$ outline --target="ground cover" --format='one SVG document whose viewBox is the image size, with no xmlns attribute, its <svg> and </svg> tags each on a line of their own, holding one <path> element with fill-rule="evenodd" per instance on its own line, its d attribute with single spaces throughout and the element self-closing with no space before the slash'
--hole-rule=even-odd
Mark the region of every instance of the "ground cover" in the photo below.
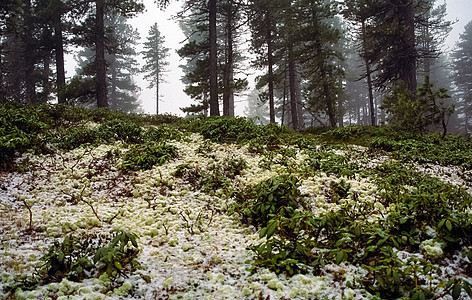
<svg viewBox="0 0 472 300">
<path fill-rule="evenodd" d="M 471 294 L 471 222 L 472 182 L 469 164 L 470 139 L 451 135 L 442 140 L 433 135 L 414 136 L 394 134 L 387 128 L 343 128 L 318 134 L 296 133 L 279 126 L 258 126 L 241 118 L 214 118 L 188 121 L 170 116 L 144 117 L 94 110 L 71 109 L 59 106 L 37 107 L 5 107 L 0 110 L 0 159 L 2 166 L 0 193 L 0 296 L 15 299 L 334 299 L 467 299 Z"/>
</svg>

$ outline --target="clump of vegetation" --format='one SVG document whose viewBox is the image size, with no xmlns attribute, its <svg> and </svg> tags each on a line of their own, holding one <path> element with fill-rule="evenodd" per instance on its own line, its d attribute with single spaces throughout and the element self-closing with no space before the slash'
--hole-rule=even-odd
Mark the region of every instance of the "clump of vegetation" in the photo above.
<svg viewBox="0 0 472 300">
<path fill-rule="evenodd" d="M 282 175 L 271 178 L 236 194 L 236 202 L 231 209 L 239 214 L 246 222 L 256 225 L 265 226 L 270 219 L 275 215 L 284 213 L 288 207 L 296 208 L 301 207 L 305 204 L 298 187 L 299 183 L 297 177 L 290 175 Z"/>
<path fill-rule="evenodd" d="M 425 132 L 428 126 L 442 124 L 444 131 L 444 135 L 446 132 L 447 120 L 455 110 L 453 106 L 447 107 L 444 103 L 444 99 L 451 98 L 447 94 L 447 90 L 442 88 L 436 91 L 432 89 L 433 85 L 430 83 L 428 75 L 426 76 L 423 85 L 419 87 L 417 95 L 412 95 L 404 85 L 398 85 L 394 87 L 391 95 L 385 98 L 382 107 L 390 114 L 389 121 L 394 127 L 415 132 Z"/>
<path fill-rule="evenodd" d="M 163 143 L 149 142 L 132 146 L 125 154 L 122 162 L 120 166 L 122 169 L 127 171 L 132 170 L 147 170 L 151 169 L 154 165 L 161 165 L 170 160 L 178 156 L 178 149 L 174 146 Z"/>
<path fill-rule="evenodd" d="M 67 150 L 71 150 L 80 147 L 84 145 L 96 145 L 99 140 L 99 135 L 97 130 L 82 126 L 78 127 L 71 127 L 63 129 L 59 129 L 55 132 L 54 136 L 50 137 L 52 143 L 53 143 L 60 149 Z"/>
<path fill-rule="evenodd" d="M 107 121 L 101 124 L 98 129 L 101 138 L 107 141 L 121 140 L 121 141 L 129 143 L 139 143 L 142 139 L 142 129 L 140 125 L 135 122 L 131 121 L 126 121 L 117 119 L 113 120 Z"/>
<path fill-rule="evenodd" d="M 377 179 L 383 206 L 388 212 L 385 218 L 376 211 L 377 208 L 361 201 L 356 193 L 349 193 L 350 185 L 343 180 L 331 185 L 332 197 L 339 199 L 348 198 L 354 201 L 338 202 L 340 208 L 317 216 L 303 203 L 295 178 L 287 175 L 270 179 L 237 195 L 232 210 L 238 213 L 244 221 L 261 227 L 259 234 L 265 241 L 249 247 L 256 255 L 256 265 L 271 269 L 275 272 L 289 274 L 319 272 L 325 264 L 347 262 L 354 265 L 361 265 L 369 274 L 357 282 L 350 282 L 349 286 L 362 285 L 366 290 L 383 298 L 398 298 L 406 295 L 412 298 L 432 297 L 443 286 L 457 298 L 461 290 L 470 291 L 471 287 L 467 282 L 452 278 L 439 285 L 431 285 L 427 288 L 418 285 L 421 275 L 430 278 L 440 271 L 433 265 L 438 257 L 452 254 L 471 243 L 472 223 L 468 218 L 468 211 L 472 204 L 472 197 L 462 190 L 442 183 L 435 179 L 422 176 L 399 164 L 387 163 L 376 168 L 371 175 Z M 396 255 L 398 250 L 405 250 L 411 252 L 424 252 L 424 259 L 413 256 L 405 262 Z M 373 214 L 377 214 L 378 218 L 371 219 Z"/>
<path fill-rule="evenodd" d="M 163 125 L 159 125 L 151 128 L 144 133 L 143 135 L 145 140 L 148 141 L 159 142 L 163 142 L 171 140 L 177 140 L 177 141 L 181 139 L 183 135 L 182 132 L 174 128 L 172 128 L 168 126 Z"/>
<path fill-rule="evenodd" d="M 30 290 L 39 285 L 51 282 L 59 282 L 64 278 L 74 281 L 80 281 L 84 279 L 98 277 L 103 274 L 107 274 L 112 283 L 121 277 L 124 277 L 138 269 L 140 266 L 137 256 L 140 250 L 137 243 L 138 238 L 136 234 L 118 229 L 114 234 L 111 240 L 89 235 L 80 237 L 70 235 L 64 238 L 62 242 L 55 241 L 49 248 L 47 253 L 40 258 L 43 263 L 36 273 L 26 279 L 20 280 L 5 289 L 13 294 L 16 289 Z"/>
</svg>

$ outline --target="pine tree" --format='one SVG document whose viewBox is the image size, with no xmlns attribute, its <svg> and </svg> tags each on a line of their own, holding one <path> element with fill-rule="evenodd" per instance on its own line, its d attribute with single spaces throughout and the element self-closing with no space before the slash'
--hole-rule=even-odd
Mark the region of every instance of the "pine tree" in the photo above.
<svg viewBox="0 0 472 300">
<path fill-rule="evenodd" d="M 170 63 L 166 60 L 169 56 L 169 48 L 164 47 L 165 38 L 161 34 L 158 28 L 157 23 L 151 26 L 147 40 L 144 44 L 144 50 L 142 54 L 145 60 L 145 64 L 141 71 L 146 73 L 144 78 L 149 81 L 149 88 L 156 87 L 156 114 L 159 114 L 159 84 L 164 82 L 164 73 L 167 72 L 166 68 Z"/>
<path fill-rule="evenodd" d="M 274 66 L 275 65 L 274 58 L 274 46 L 277 34 L 277 16 L 279 13 L 280 1 L 268 0 L 252 0 L 250 3 L 250 13 L 251 19 L 250 26 L 252 37 L 251 41 L 252 45 L 252 51 L 256 54 L 256 58 L 253 63 L 254 67 L 261 69 L 267 67 L 267 75 L 259 77 L 259 89 L 266 85 L 268 90 L 267 92 L 269 108 L 270 123 L 275 123 L 275 112 L 274 87 L 275 83 Z"/>
<path fill-rule="evenodd" d="M 133 47 L 137 42 L 139 38 L 139 34 L 128 24 L 123 16 L 113 14 L 105 17 L 105 22 L 107 34 L 107 51 L 104 56 L 107 67 L 106 79 L 107 91 L 107 98 L 111 109 L 129 112 L 139 112 L 139 103 L 136 95 L 139 89 L 132 77 L 138 72 L 136 57 L 137 55 Z M 80 78 L 75 79 L 74 83 L 78 83 L 77 90 L 75 95 L 79 97 L 81 102 L 90 105 L 95 99 L 89 97 L 92 93 L 90 82 L 96 74 L 95 66 L 93 62 L 93 58 L 95 51 L 91 48 L 86 48 L 77 55 Z"/>
<path fill-rule="evenodd" d="M 183 11 L 179 15 L 181 19 L 180 26 L 187 38 L 187 43 L 176 52 L 182 57 L 186 59 L 186 64 L 181 66 L 185 74 L 183 80 L 186 85 L 185 92 L 193 98 L 200 102 L 187 108 L 180 108 L 185 112 L 194 114 L 203 112 L 206 116 L 208 108 L 212 116 L 211 99 L 212 86 L 211 71 L 211 44 L 210 40 L 208 8 L 205 2 L 199 1 L 187 1 Z M 223 115 L 234 115 L 234 107 L 233 94 L 245 89 L 247 85 L 247 79 L 234 78 L 238 68 L 238 62 L 242 59 L 237 47 L 237 33 L 239 18 L 238 6 L 231 0 L 219 2 L 218 10 L 222 13 L 218 14 L 217 21 L 219 25 L 217 33 L 218 46 L 217 51 L 217 92 L 218 100 L 222 95 L 223 103 Z"/>
<path fill-rule="evenodd" d="M 143 11 L 144 5 L 135 1 L 137 0 L 121 0 L 110 2 L 103 0 L 94 0 L 95 7 L 85 7 L 82 14 L 88 16 L 80 19 L 80 23 L 76 25 L 75 33 L 76 35 L 75 40 L 78 45 L 88 47 L 93 47 L 95 54 L 95 62 L 93 67 L 95 78 L 95 89 L 97 104 L 98 107 L 108 107 L 107 77 L 107 68 L 105 56 L 106 48 L 108 47 L 106 39 L 105 18 L 105 13 L 120 15 L 124 17 L 131 17 Z"/>
<path fill-rule="evenodd" d="M 453 74 L 454 82 L 457 87 L 457 91 L 456 93 L 459 97 L 459 103 L 458 112 L 463 119 L 464 129 L 466 133 L 472 132 L 472 22 L 470 22 L 464 27 L 464 32 L 460 35 L 460 39 L 455 50 L 452 54 L 455 72 Z"/>
</svg>

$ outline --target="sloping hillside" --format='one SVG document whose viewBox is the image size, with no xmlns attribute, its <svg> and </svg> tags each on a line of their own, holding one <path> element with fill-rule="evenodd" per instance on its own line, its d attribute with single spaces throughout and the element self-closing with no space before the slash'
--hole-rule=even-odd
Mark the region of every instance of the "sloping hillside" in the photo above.
<svg viewBox="0 0 472 300">
<path fill-rule="evenodd" d="M 23 107 L 3 106 L 0 110 L 0 160 L 3 170 L 0 176 L 0 297 L 15 299 L 393 299 L 467 299 L 471 296 L 472 272 L 471 258 L 472 142 L 468 138 L 450 135 L 443 139 L 433 134 L 412 135 L 389 128 L 350 127 L 328 131 L 320 129 L 299 133 L 275 125 L 259 126 L 240 118 L 217 118 L 186 120 L 171 116 L 145 117 L 98 110 L 73 109 L 60 106 Z"/>
</svg>

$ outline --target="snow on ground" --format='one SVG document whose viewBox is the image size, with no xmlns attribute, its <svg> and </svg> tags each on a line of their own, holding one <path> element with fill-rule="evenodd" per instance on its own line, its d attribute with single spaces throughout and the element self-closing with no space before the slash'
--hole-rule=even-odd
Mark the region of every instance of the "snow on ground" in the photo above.
<svg viewBox="0 0 472 300">
<path fill-rule="evenodd" d="M 250 166 L 233 181 L 240 186 L 253 185 L 287 171 L 285 166 L 274 166 L 269 170 L 260 167 L 263 156 L 249 152 L 247 147 L 228 144 L 214 144 L 203 140 L 197 133 L 173 143 L 179 150 L 179 158 L 147 171 L 131 172 L 123 175 L 117 168 L 119 159 L 110 154 L 127 151 L 123 144 L 104 145 L 94 148 L 79 148 L 72 151 L 49 155 L 25 155 L 18 160 L 21 172 L 0 174 L 0 299 L 2 287 L 9 284 L 19 276 L 31 274 L 40 264 L 39 259 L 55 239 L 60 240 L 67 235 L 109 235 L 115 228 L 137 233 L 141 251 L 138 257 L 142 268 L 109 290 L 110 280 L 105 276 L 76 283 L 67 280 L 42 286 L 33 291 L 17 292 L 16 298 L 59 299 L 117 299 L 130 298 L 153 299 L 293 299 L 371 299 L 367 292 L 346 287 L 346 283 L 366 274 L 362 268 L 350 265 L 327 265 L 321 276 L 309 275 L 297 275 L 290 278 L 260 268 L 253 274 L 246 270 L 253 265 L 254 255 L 247 247 L 260 241 L 256 228 L 241 224 L 237 217 L 227 215 L 228 204 L 232 201 L 217 191 L 205 193 L 194 188 L 172 174 L 178 166 L 185 163 L 203 170 L 232 158 L 243 158 Z M 300 189 L 311 200 L 314 211 L 320 213 L 338 208 L 339 203 L 328 203 L 326 194 L 330 183 L 340 179 L 323 173 L 302 180 Z M 369 178 L 357 178 L 345 179 L 361 201 L 371 203 L 380 215 L 385 209 L 377 200 L 376 188 Z M 301 166 L 306 158 L 300 153 L 290 161 L 291 166 Z M 375 160 L 364 160 L 369 166 L 386 161 L 384 156 Z M 31 209 L 33 230 L 29 231 L 29 213 L 27 206 Z M 200 153 L 201 146 L 210 149 L 210 154 Z M 436 167 L 428 167 L 424 170 L 431 170 Z"/>
</svg>

